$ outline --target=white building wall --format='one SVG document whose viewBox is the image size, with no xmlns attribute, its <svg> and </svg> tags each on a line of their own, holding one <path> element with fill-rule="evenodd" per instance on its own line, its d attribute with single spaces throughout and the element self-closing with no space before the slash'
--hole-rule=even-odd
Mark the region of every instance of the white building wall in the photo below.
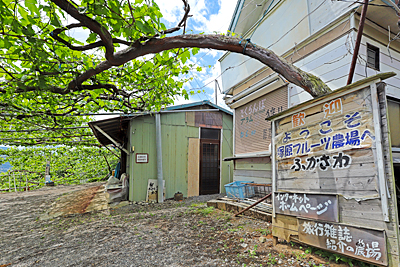
<svg viewBox="0 0 400 267">
<path fill-rule="evenodd" d="M 307 0 L 286 0 L 279 3 L 272 12 L 268 14 L 266 19 L 256 30 L 251 40 L 254 44 L 270 49 L 279 55 L 283 54 L 302 40 L 308 37 L 310 33 L 309 30 Z M 221 61 L 221 69 L 223 73 L 226 68 L 235 67 L 225 72 L 222 76 L 222 82 L 224 90 L 228 89 L 242 81 L 255 72 L 265 66 L 265 65 L 255 60 L 241 54 L 227 53 Z M 299 25 L 293 31 L 292 27 L 297 24 Z"/>
<path fill-rule="evenodd" d="M 307 0 L 308 4 L 308 9 L 310 14 L 309 18 L 310 24 L 310 33 L 311 35 L 316 33 L 324 27 L 330 23 L 346 13 L 350 10 L 360 5 L 361 4 L 354 3 L 355 1 L 344 2 L 327 0 Z"/>
<path fill-rule="evenodd" d="M 346 85 L 352 59 L 352 55 L 354 48 L 354 40 L 349 37 L 354 36 L 354 32 L 350 32 L 349 34 L 345 35 L 333 42 L 295 63 L 294 65 L 305 71 L 309 72 L 319 77 L 333 90 L 340 88 Z M 400 53 L 390 48 L 390 54 L 387 47 L 388 46 L 367 36 L 363 35 L 359 53 L 359 59 L 356 66 L 353 82 L 384 72 L 396 72 L 397 76 L 385 80 L 388 96 L 394 97 L 400 99 Z M 291 107 L 311 99 L 312 97 L 301 88 L 294 85 L 289 85 L 289 106 Z M 366 59 L 367 43 L 379 48 L 380 52 L 380 71 L 375 70 L 366 66 Z"/>
<path fill-rule="evenodd" d="M 327 25 L 360 5 L 353 2 L 346 2 L 315 0 L 281 0 L 267 18 L 257 29 L 251 41 L 264 47 L 271 46 L 271 50 L 282 55 L 313 34 L 315 34 Z M 357 24 L 353 13 L 349 15 L 348 22 L 354 29 L 344 35 L 295 63 L 296 66 L 321 78 L 331 89 L 335 90 L 346 85 L 355 41 Z M 261 63 L 241 54 L 228 53 L 221 61 L 221 67 L 222 71 L 230 67 L 234 67 L 222 74 L 223 89 L 226 90 L 238 84 L 265 66 Z M 376 33 L 370 31 L 363 36 L 360 51 L 360 58 L 366 59 L 366 42 L 380 48 L 380 72 L 393 71 L 400 74 L 400 53 L 390 49 L 391 58 L 387 49 L 387 37 L 383 32 L 378 39 L 372 39 L 368 35 L 376 37 Z M 312 98 L 302 89 L 294 85 L 289 85 L 289 108 Z M 353 82 L 378 73 L 378 71 L 365 67 L 365 61 L 359 61 L 356 67 Z M 386 80 L 388 95 L 393 97 L 400 98 L 400 75 Z M 302 50 L 295 51 L 301 56 Z M 289 31 L 297 24 L 294 30 Z M 287 31 L 291 32 L 285 36 Z"/>
<path fill-rule="evenodd" d="M 378 74 L 378 73 L 389 72 L 393 72 L 397 73 L 397 75 L 384 81 L 387 85 L 387 95 L 400 99 L 400 53 L 390 49 L 390 55 L 387 46 L 382 44 L 382 43 L 368 37 L 364 36 L 360 48 L 360 56 L 363 60 L 357 64 L 356 73 L 360 79 Z M 365 61 L 366 59 L 367 43 L 379 48 L 380 52 L 380 71 L 375 70 L 366 66 Z"/>
<path fill-rule="evenodd" d="M 352 56 L 350 52 L 352 48 L 352 44 L 350 40 L 351 32 L 339 38 L 297 62 L 294 65 L 305 71 L 309 72 L 319 77 L 333 90 L 337 89 L 346 85 L 347 77 Z M 301 88 L 294 85 L 289 85 L 289 106 L 291 107 L 311 99 L 311 96 Z"/>
</svg>

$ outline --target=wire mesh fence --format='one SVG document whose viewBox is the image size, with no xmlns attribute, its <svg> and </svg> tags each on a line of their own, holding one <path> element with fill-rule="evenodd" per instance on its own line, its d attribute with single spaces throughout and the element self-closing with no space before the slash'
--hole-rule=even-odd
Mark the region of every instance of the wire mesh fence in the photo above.
<svg viewBox="0 0 400 267">
<path fill-rule="evenodd" d="M 248 183 L 245 183 L 245 187 L 244 187 L 246 194 L 248 197 L 248 198 L 256 200 L 260 199 L 272 192 L 272 189 L 271 184 Z M 269 198 L 264 201 L 267 203 L 272 203 L 272 202 L 271 198 Z"/>
</svg>

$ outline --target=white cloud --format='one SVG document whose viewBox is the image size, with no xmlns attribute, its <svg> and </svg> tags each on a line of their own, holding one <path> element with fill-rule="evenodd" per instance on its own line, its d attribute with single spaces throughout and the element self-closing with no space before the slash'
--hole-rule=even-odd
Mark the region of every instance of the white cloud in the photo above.
<svg viewBox="0 0 400 267">
<path fill-rule="evenodd" d="M 224 33 L 227 31 L 236 5 L 236 1 L 228 0 L 219 0 L 218 2 L 220 7 L 218 13 L 219 14 L 214 14 L 210 16 L 210 19 L 206 21 L 207 31 L 211 32 L 215 31 Z"/>
<path fill-rule="evenodd" d="M 198 29 L 206 33 L 211 33 L 215 31 L 220 32 L 226 32 L 232 17 L 237 2 L 233 0 L 218 0 L 218 11 L 210 9 L 215 6 L 215 0 L 189 0 L 189 4 L 191 9 L 190 14 L 194 16 L 188 19 L 188 28 L 193 28 Z M 160 8 L 165 20 L 175 26 L 181 19 L 184 11 L 182 1 L 178 0 L 156 0 L 156 2 Z"/>
<path fill-rule="evenodd" d="M 157 0 L 156 2 L 159 7 L 163 15 L 163 18 L 168 22 L 172 24 L 177 24 L 181 18 L 180 15 L 183 11 L 183 6 L 182 1 L 178 0 Z"/>
</svg>

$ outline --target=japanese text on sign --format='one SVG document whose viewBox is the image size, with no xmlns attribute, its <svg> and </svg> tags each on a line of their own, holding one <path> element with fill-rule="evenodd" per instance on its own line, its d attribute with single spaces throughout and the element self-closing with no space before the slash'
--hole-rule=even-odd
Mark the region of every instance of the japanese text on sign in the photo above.
<svg viewBox="0 0 400 267">
<path fill-rule="evenodd" d="M 240 125 L 241 125 L 253 122 L 253 116 L 255 116 L 259 114 L 260 113 L 264 113 L 265 111 L 266 110 L 266 118 L 267 118 L 275 114 L 283 111 L 283 106 L 276 108 L 275 107 L 271 107 L 270 109 L 264 109 L 256 111 L 254 114 L 249 115 L 245 117 L 243 117 L 243 109 L 241 113 L 242 118 L 240 119 L 241 123 Z M 255 130 L 249 129 L 251 130 L 241 131 L 240 134 L 240 138 L 242 138 L 251 136 L 255 135 L 257 130 Z M 270 134 L 271 128 L 265 128 L 267 129 L 263 129 L 263 139 L 271 138 Z M 269 135 L 268 137 L 267 131 L 269 131 Z"/>
<path fill-rule="evenodd" d="M 148 154 L 146 153 L 137 153 L 136 156 L 136 163 L 148 163 Z"/>
<path fill-rule="evenodd" d="M 305 113 L 303 112 L 299 112 L 301 113 L 295 114 L 292 116 L 292 127 L 295 128 L 301 126 L 303 126 L 305 123 Z"/>
<path fill-rule="evenodd" d="M 327 151 L 349 147 L 347 148 L 360 147 L 365 142 L 369 140 L 375 140 L 375 137 L 372 131 L 368 129 L 355 129 L 361 126 L 361 122 L 362 117 L 359 112 L 355 112 L 344 115 L 343 123 L 347 130 L 343 130 L 340 132 L 334 133 L 334 131 L 331 127 L 333 122 L 329 119 L 319 123 L 320 128 L 318 131 L 319 137 L 313 136 L 310 141 L 309 137 L 313 134 L 307 129 L 301 129 L 297 132 L 284 132 L 282 136 L 281 145 L 277 145 L 277 158 L 285 158 L 308 154 L 318 148 Z M 296 114 L 291 117 L 293 117 L 299 114 Z M 293 118 L 292 119 L 292 123 L 294 123 Z"/>
<path fill-rule="evenodd" d="M 316 166 L 318 166 L 319 170 L 324 171 L 328 170 L 329 168 L 336 169 L 341 169 L 349 167 L 352 159 L 351 156 L 345 154 L 341 152 L 336 155 L 330 156 L 325 154 L 319 157 L 312 156 L 306 158 L 307 165 L 302 164 L 301 158 L 295 158 L 294 163 L 291 167 L 292 170 L 297 171 L 305 170 L 307 171 L 311 171 L 315 170 Z"/>
<path fill-rule="evenodd" d="M 338 222 L 337 201 L 336 196 L 332 195 L 311 194 L 297 193 L 275 193 L 275 199 L 274 203 L 275 209 L 277 213 L 299 216 L 310 218 L 316 218 L 324 220 Z"/>
<path fill-rule="evenodd" d="M 340 98 L 333 100 L 329 103 L 325 103 L 323 107 L 325 115 L 325 119 L 326 118 L 330 116 L 334 115 L 338 113 L 342 113 L 342 103 L 341 98 Z"/>
<path fill-rule="evenodd" d="M 287 103 L 288 99 L 287 93 L 288 93 L 287 87 L 278 89 L 256 98 L 235 108 L 235 114 L 234 118 L 235 122 L 234 132 L 235 138 L 235 154 L 252 153 L 269 150 L 269 146 L 271 142 L 271 123 L 265 119 L 269 117 L 281 112 L 288 107 Z"/>
<path fill-rule="evenodd" d="M 386 262 L 386 254 L 385 237 L 383 232 L 369 229 L 363 229 L 337 224 L 322 222 L 316 222 L 299 219 L 299 237 L 302 242 L 313 244 L 323 244 L 322 248 L 339 253 L 348 255 L 372 262 L 382 264 Z"/>
</svg>

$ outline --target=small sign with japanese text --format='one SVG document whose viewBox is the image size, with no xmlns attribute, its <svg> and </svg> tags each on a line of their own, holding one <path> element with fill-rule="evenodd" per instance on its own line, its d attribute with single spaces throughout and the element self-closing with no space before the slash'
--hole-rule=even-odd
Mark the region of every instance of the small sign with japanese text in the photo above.
<svg viewBox="0 0 400 267">
<path fill-rule="evenodd" d="M 334 195 L 308 194 L 302 193 L 284 193 L 276 192 L 274 196 L 275 200 L 274 202 L 274 206 L 276 213 L 297 216 L 308 218 L 313 218 L 327 221 L 338 222 L 338 204 L 337 197 Z"/>
<path fill-rule="evenodd" d="M 299 225 L 299 240 L 304 243 L 319 247 L 323 249 L 328 250 L 334 253 L 342 254 L 375 264 L 378 264 L 387 266 L 387 256 L 385 232 L 381 231 L 356 227 L 334 223 L 301 219 L 298 219 Z"/>
<path fill-rule="evenodd" d="M 148 163 L 148 154 L 146 153 L 136 153 L 136 163 Z"/>
</svg>

